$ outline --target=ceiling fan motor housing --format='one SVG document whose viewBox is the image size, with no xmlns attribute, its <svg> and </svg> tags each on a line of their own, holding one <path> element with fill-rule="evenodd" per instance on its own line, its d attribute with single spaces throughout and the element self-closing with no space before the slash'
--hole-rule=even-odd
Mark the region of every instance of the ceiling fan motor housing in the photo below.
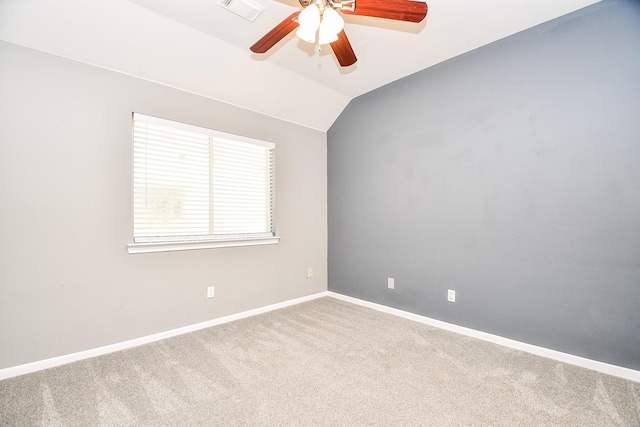
<svg viewBox="0 0 640 427">
<path fill-rule="evenodd" d="M 355 12 L 355 0 L 344 0 L 340 1 L 324 0 L 299 0 L 299 2 L 303 8 L 305 8 L 314 3 L 320 8 L 330 7 L 334 9 L 342 10 L 351 12 Z"/>
</svg>

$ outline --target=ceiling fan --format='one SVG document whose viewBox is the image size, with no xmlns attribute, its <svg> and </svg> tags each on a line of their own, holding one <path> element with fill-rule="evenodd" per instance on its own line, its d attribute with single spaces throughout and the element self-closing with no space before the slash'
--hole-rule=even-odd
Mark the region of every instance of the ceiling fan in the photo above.
<svg viewBox="0 0 640 427">
<path fill-rule="evenodd" d="M 343 29 L 344 22 L 337 11 L 347 14 L 383 18 L 417 23 L 422 21 L 426 16 L 428 8 L 424 1 L 404 0 L 298 0 L 304 9 L 292 14 L 277 25 L 253 45 L 249 49 L 255 53 L 265 53 L 296 28 L 298 37 L 314 44 L 318 33 L 318 44 L 330 44 L 333 51 L 340 65 L 346 67 L 354 64 L 358 60 Z"/>
</svg>

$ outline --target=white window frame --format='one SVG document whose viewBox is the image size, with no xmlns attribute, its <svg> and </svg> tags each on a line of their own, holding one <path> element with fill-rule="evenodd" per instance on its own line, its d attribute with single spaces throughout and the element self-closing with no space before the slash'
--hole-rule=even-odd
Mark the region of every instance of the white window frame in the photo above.
<svg viewBox="0 0 640 427">
<path fill-rule="evenodd" d="M 272 213 L 271 217 L 272 227 L 272 233 L 219 235 L 195 236 L 168 236 L 158 237 L 146 236 L 142 238 L 134 238 L 134 242 L 127 245 L 127 249 L 130 254 L 203 249 L 277 244 L 280 238 L 275 234 L 275 187 L 272 192 Z M 201 127 L 163 119 L 133 112 L 132 119 L 132 135 L 134 120 L 167 126 L 182 130 L 203 134 L 211 137 L 263 146 L 274 149 L 276 144 L 269 142 L 250 138 Z M 134 217 L 133 206 L 134 201 L 132 196 L 132 218 Z M 132 177 L 133 173 L 134 164 L 132 165 Z M 275 174 L 275 170 L 271 173 Z"/>
</svg>

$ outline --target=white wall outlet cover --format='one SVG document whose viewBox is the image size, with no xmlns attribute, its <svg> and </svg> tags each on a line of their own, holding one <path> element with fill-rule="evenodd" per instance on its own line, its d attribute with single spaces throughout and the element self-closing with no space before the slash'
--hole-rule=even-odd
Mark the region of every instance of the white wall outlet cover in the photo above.
<svg viewBox="0 0 640 427">
<path fill-rule="evenodd" d="M 393 289 L 395 288 L 394 279 L 395 278 L 388 278 L 388 287 L 389 289 Z"/>
<path fill-rule="evenodd" d="M 307 278 L 309 278 L 313 277 L 313 268 L 311 267 L 309 267 L 307 271 Z"/>
<path fill-rule="evenodd" d="M 207 288 L 207 298 L 213 298 L 215 295 L 215 288 L 212 286 Z"/>
<path fill-rule="evenodd" d="M 455 290 L 448 290 L 448 301 L 451 302 L 455 302 Z"/>
</svg>

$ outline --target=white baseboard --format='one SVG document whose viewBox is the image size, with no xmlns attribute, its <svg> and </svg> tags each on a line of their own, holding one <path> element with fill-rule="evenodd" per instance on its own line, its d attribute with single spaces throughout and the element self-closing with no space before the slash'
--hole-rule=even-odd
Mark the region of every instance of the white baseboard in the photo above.
<svg viewBox="0 0 640 427">
<path fill-rule="evenodd" d="M 588 369 L 640 383 L 640 371 L 634 370 L 589 359 L 517 341 L 491 334 L 448 323 L 412 313 L 328 291 L 328 296 L 341 300 L 376 310 L 442 329 L 479 339 L 507 347 Z"/>
<path fill-rule="evenodd" d="M 130 348 L 241 319 L 283 308 L 326 296 L 362 306 L 442 329 L 490 342 L 507 347 L 614 376 L 640 383 L 640 371 L 608 364 L 516 341 L 491 334 L 452 324 L 393 308 L 328 291 L 324 291 L 319 293 L 262 307 L 231 315 L 139 338 L 97 348 L 3 369 L 0 369 L 0 380 L 30 373 Z"/>
<path fill-rule="evenodd" d="M 195 331 L 241 319 L 283 308 L 322 297 L 328 296 L 328 292 L 324 291 L 319 293 L 258 308 L 235 314 L 175 329 L 126 341 L 92 349 L 8 368 L 0 369 L 0 380 L 30 373 L 106 354 L 130 348 Z"/>
</svg>

